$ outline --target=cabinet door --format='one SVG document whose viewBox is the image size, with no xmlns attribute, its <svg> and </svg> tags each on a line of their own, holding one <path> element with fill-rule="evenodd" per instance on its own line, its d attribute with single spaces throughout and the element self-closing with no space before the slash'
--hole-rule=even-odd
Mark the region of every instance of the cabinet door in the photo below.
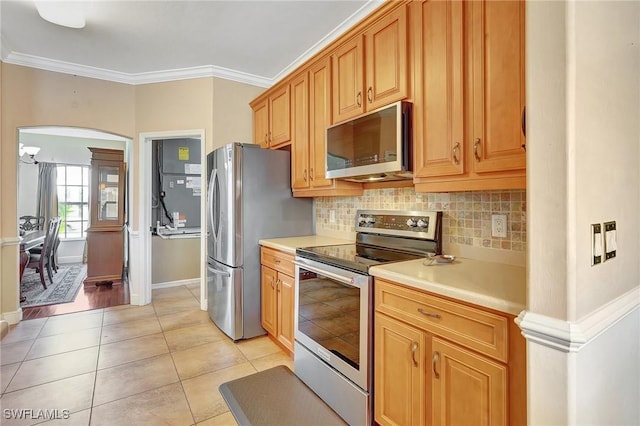
<svg viewBox="0 0 640 426">
<path fill-rule="evenodd" d="M 394 320 L 384 315 L 376 313 L 375 318 L 375 375 L 374 388 L 375 420 L 381 425 L 418 425 L 425 424 L 425 374 L 424 357 L 427 352 L 425 334 L 417 329 Z"/>
<path fill-rule="evenodd" d="M 461 1 L 425 1 L 411 4 L 415 24 L 413 33 L 415 49 L 416 100 L 414 104 L 415 130 L 415 173 L 416 177 L 427 177 L 453 175 L 458 175 L 464 173 L 464 68 L 463 5 Z"/>
<path fill-rule="evenodd" d="M 269 134 L 270 148 L 290 141 L 291 137 L 290 114 L 290 88 L 289 84 L 285 84 L 282 88 L 275 90 L 269 97 L 269 122 L 270 136 Z"/>
<path fill-rule="evenodd" d="M 328 57 L 311 67 L 309 75 L 310 77 L 310 94 L 309 98 L 310 104 L 310 127 L 309 131 L 310 137 L 309 151 L 310 175 L 311 183 L 314 188 L 318 188 L 331 186 L 333 181 L 325 177 L 326 169 L 326 128 L 330 125 L 331 115 L 331 63 Z"/>
<path fill-rule="evenodd" d="M 262 265 L 261 270 L 261 322 L 264 329 L 270 334 L 275 335 L 276 333 L 276 323 L 277 319 L 276 310 L 276 294 L 277 272 Z"/>
<path fill-rule="evenodd" d="M 358 35 L 338 48 L 332 55 L 332 65 L 333 79 L 332 83 L 333 109 L 333 123 L 340 122 L 359 115 L 364 112 L 363 90 L 364 84 L 363 53 L 363 43 L 362 36 Z"/>
<path fill-rule="evenodd" d="M 408 93 L 408 55 L 407 32 L 407 10 L 405 5 L 388 14 L 377 22 L 364 33 L 365 43 L 366 109 L 370 110 L 378 108 L 395 101 L 405 99 Z"/>
<path fill-rule="evenodd" d="M 266 99 L 254 106 L 253 112 L 254 124 L 254 143 L 259 145 L 264 148 L 269 148 L 269 128 L 268 103 Z"/>
<path fill-rule="evenodd" d="M 307 73 L 304 72 L 294 79 L 291 83 L 292 100 L 291 113 L 292 134 L 293 134 L 291 147 L 292 151 L 291 159 L 292 163 L 292 188 L 297 189 L 303 189 L 308 188 L 310 176 L 309 175 L 309 107 L 308 84 Z"/>
<path fill-rule="evenodd" d="M 277 338 L 284 346 L 293 352 L 294 344 L 294 296 L 295 282 L 293 277 L 278 273 L 277 298 L 278 331 Z"/>
<path fill-rule="evenodd" d="M 475 353 L 469 352 L 443 340 L 433 337 L 432 342 L 431 362 L 432 392 L 432 425 L 507 425 L 507 368 Z"/>
<path fill-rule="evenodd" d="M 524 20 L 525 2 L 520 1 L 478 1 L 470 2 L 471 16 L 472 72 L 473 130 L 471 134 L 473 149 L 473 163 L 475 172 L 487 172 L 524 169 L 526 165 L 525 148 L 525 139 L 522 129 L 522 116 L 525 104 L 524 64 Z"/>
</svg>

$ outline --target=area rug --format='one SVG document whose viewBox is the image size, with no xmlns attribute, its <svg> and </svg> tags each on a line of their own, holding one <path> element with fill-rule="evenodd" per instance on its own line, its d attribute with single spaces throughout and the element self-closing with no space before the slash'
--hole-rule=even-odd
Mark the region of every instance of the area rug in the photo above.
<svg viewBox="0 0 640 426">
<path fill-rule="evenodd" d="M 59 267 L 58 272 L 53 274 L 53 283 L 50 283 L 45 270 L 45 276 L 47 285 L 47 289 L 43 289 L 39 274 L 33 269 L 27 269 L 24 273 L 21 284 L 22 296 L 26 297 L 25 301 L 21 303 L 21 308 L 66 303 L 74 301 L 86 275 L 86 264 L 75 264 Z"/>
<path fill-rule="evenodd" d="M 279 366 L 221 384 L 218 388 L 239 426 L 254 426 L 293 425 L 318 426 L 347 425 L 342 419 L 286 366 Z"/>
</svg>

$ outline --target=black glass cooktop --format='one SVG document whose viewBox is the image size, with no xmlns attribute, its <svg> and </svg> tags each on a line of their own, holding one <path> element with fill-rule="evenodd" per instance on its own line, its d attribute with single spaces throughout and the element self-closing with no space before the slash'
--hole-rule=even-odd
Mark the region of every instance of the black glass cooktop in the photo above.
<svg viewBox="0 0 640 426">
<path fill-rule="evenodd" d="M 347 244 L 343 245 L 322 246 L 297 248 L 296 254 L 301 257 L 331 265 L 351 270 L 356 272 L 367 273 L 370 266 L 386 263 L 417 259 L 424 256 L 416 254 L 360 244 Z"/>
</svg>

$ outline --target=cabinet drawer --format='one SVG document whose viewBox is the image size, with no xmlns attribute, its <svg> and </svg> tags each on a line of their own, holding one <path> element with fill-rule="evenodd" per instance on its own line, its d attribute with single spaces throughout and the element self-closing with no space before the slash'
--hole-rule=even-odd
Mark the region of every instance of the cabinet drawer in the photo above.
<svg viewBox="0 0 640 426">
<path fill-rule="evenodd" d="M 261 264 L 290 276 L 295 276 L 295 265 L 293 264 L 294 256 L 290 254 L 282 252 L 266 247 L 261 247 Z"/>
<path fill-rule="evenodd" d="M 502 316 L 440 298 L 421 291 L 408 288 L 380 280 L 375 280 L 375 303 L 377 311 L 418 327 L 428 332 L 435 334 L 504 362 L 507 362 L 508 346 L 507 338 L 508 326 L 507 318 Z"/>
</svg>

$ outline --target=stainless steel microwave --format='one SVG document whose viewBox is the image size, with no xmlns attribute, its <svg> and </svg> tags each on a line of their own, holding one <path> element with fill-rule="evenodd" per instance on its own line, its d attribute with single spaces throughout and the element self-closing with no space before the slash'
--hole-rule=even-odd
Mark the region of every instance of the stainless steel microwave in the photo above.
<svg viewBox="0 0 640 426">
<path fill-rule="evenodd" d="M 413 178 L 412 167 L 412 106 L 410 102 L 400 101 L 367 113 L 357 118 L 328 127 L 326 133 L 326 177 L 359 182 L 372 182 L 405 179 Z"/>
</svg>

